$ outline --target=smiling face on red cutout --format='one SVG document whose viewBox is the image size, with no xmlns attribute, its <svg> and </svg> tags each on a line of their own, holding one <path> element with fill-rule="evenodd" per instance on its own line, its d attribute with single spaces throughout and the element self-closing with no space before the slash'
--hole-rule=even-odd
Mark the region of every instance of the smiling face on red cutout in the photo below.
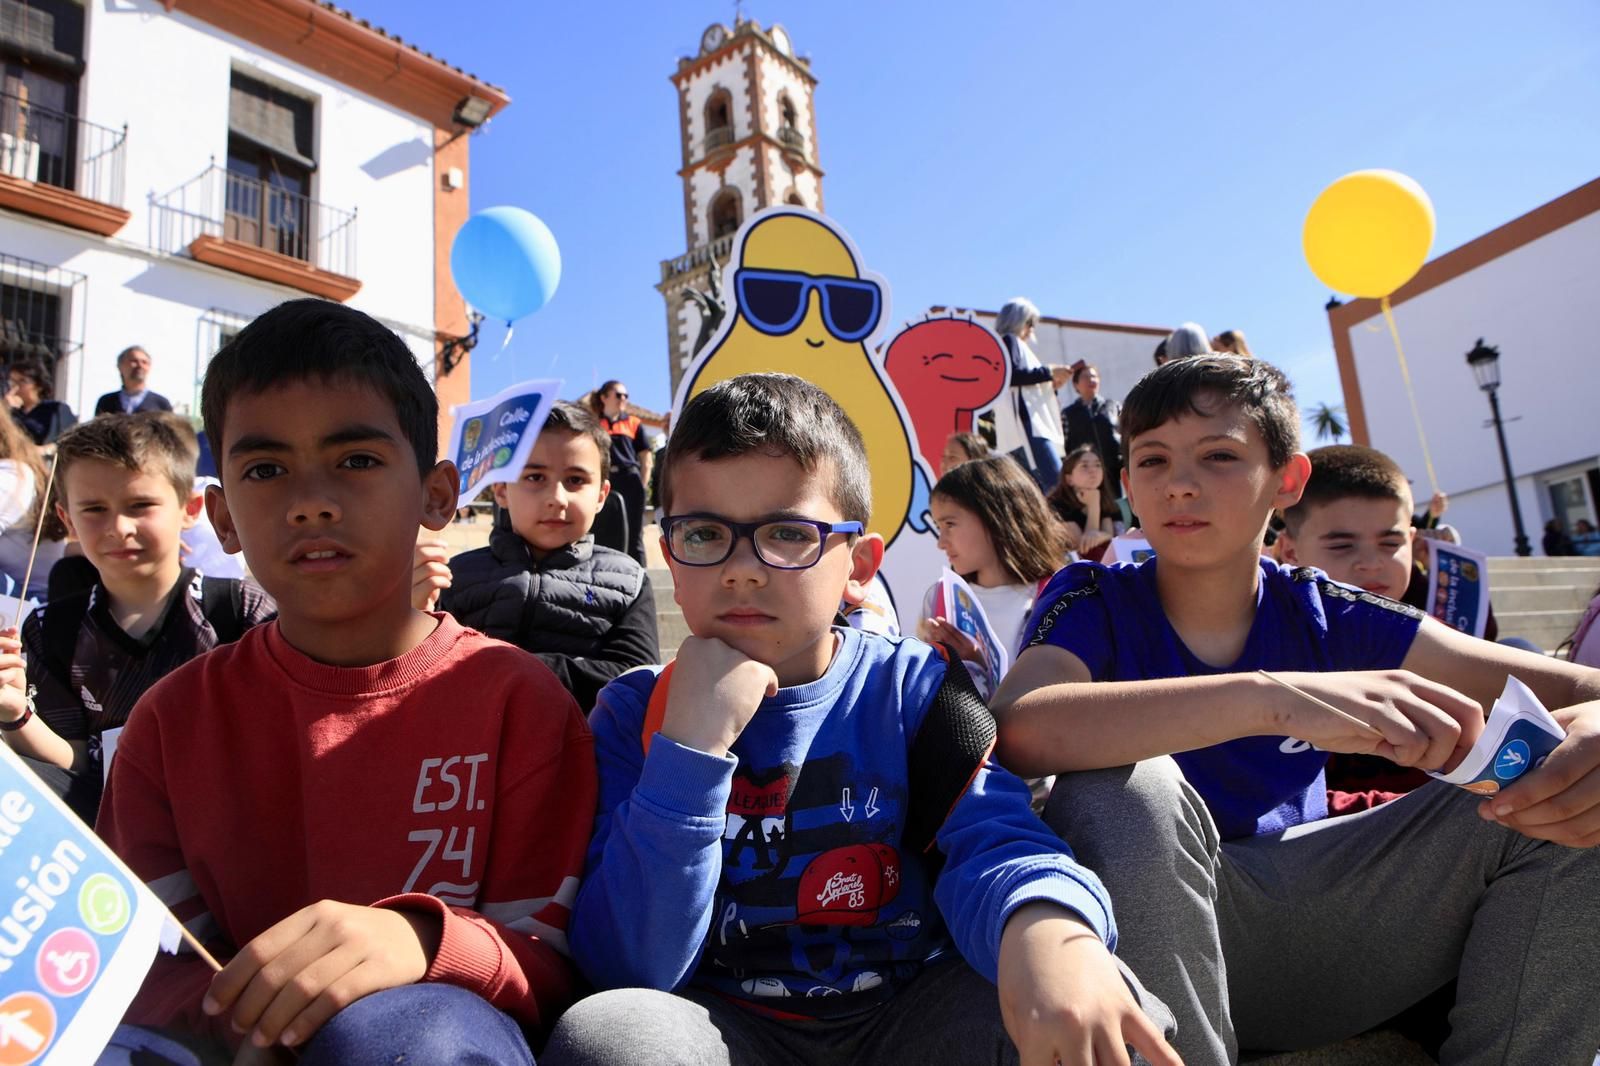
<svg viewBox="0 0 1600 1066">
<path fill-rule="evenodd" d="M 914 324 L 895 337 L 885 355 L 885 368 L 911 416 L 920 449 L 934 472 L 940 469 L 940 450 L 951 432 L 971 432 L 972 413 L 992 403 L 1004 387 L 1007 357 L 1002 344 L 991 331 L 967 319 L 942 318 Z"/>
</svg>

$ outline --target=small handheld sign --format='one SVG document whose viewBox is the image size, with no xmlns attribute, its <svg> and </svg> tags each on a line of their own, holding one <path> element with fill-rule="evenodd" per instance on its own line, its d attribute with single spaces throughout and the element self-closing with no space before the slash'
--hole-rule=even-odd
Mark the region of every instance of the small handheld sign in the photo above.
<svg viewBox="0 0 1600 1066">
<path fill-rule="evenodd" d="M 458 468 L 462 485 L 457 507 L 464 507 L 473 500 L 486 485 L 498 482 L 513 482 L 518 479 L 563 383 L 555 379 L 526 381 L 509 387 L 491 398 L 457 406 L 452 410 L 454 421 L 447 455 Z"/>
<path fill-rule="evenodd" d="M 0 900 L 0 1063 L 66 1066 L 95 1061 L 138 989 L 162 940 L 170 915 L 146 886 L 29 771 L 9 747 L 0 743 L 0 879 L 8 898 Z"/>
<path fill-rule="evenodd" d="M 1429 540 L 1430 557 L 1427 607 L 1429 615 L 1459 631 L 1481 638 L 1485 632 L 1490 604 L 1487 559 L 1485 555 L 1442 540 Z"/>
</svg>

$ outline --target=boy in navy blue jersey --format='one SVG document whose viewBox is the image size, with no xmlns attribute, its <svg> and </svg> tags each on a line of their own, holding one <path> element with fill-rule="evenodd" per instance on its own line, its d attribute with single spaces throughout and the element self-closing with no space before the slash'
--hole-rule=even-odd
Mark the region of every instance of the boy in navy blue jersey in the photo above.
<svg viewBox="0 0 1600 1066">
<path fill-rule="evenodd" d="M 1171 363 L 1147 375 L 1128 396 L 1122 416 L 1128 494 L 1156 556 L 1138 567 L 1075 564 L 1056 576 L 1037 601 L 1032 639 L 996 695 L 1001 757 L 1019 774 L 1061 774 L 1045 816 L 1105 878 L 1125 931 L 1118 950 L 1178 1018 L 1178 1046 L 1188 1064 L 1234 1062 L 1239 1048 L 1290 1050 L 1365 1031 L 1456 979 L 1457 996 L 1444 1063 L 1588 1063 L 1600 1041 L 1600 1008 L 1592 976 L 1600 970 L 1600 851 L 1600 791 L 1600 673 L 1466 637 L 1384 597 L 1258 557 L 1269 514 L 1298 501 L 1311 467 L 1298 448 L 1299 416 L 1282 373 L 1260 361 L 1211 355 Z M 1438 782 L 1365 813 L 1328 819 L 1323 772 L 1328 750 L 1380 755 L 1400 765 L 1447 770 L 1469 750 L 1510 674 L 1530 685 L 1569 734 L 1542 766 L 1487 800 Z M 1271 671 L 1316 699 L 1292 693 L 1259 671 Z"/>
<path fill-rule="evenodd" d="M 680 606 L 692 631 L 667 675 L 642 667 L 607 686 L 592 715 L 603 793 L 570 941 L 579 966 L 603 991 L 565 1014 L 540 1061 L 543 1066 L 573 1063 L 1004 1062 L 1074 1066 L 1128 1061 L 1126 1044 L 1159 1064 L 1178 1061 L 1140 1007 L 1141 991 L 1108 951 L 1116 935 L 1101 884 L 1030 813 L 1027 786 L 989 761 L 971 763 L 935 813 L 948 813 L 934 838 L 945 865 L 935 878 L 909 841 L 908 822 L 935 797 L 913 794 L 910 750 L 941 698 L 947 663 L 929 646 L 831 625 L 840 602 L 859 602 L 882 557 L 882 538 L 865 532 L 871 489 L 860 435 L 837 405 L 814 385 L 783 375 L 746 375 L 718 384 L 685 406 L 666 454 L 663 539 Z M 1144 1008 L 1164 1018 L 1160 1005 L 1144 996 Z"/>
</svg>

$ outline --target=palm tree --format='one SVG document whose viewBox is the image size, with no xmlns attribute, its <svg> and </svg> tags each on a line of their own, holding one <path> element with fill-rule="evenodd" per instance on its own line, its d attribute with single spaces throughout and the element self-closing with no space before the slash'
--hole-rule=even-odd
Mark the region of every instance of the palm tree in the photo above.
<svg viewBox="0 0 1600 1066">
<path fill-rule="evenodd" d="M 1319 440 L 1331 440 L 1338 444 L 1347 431 L 1344 416 L 1345 410 L 1343 405 L 1331 405 L 1323 401 L 1310 411 L 1310 418 Z"/>
</svg>

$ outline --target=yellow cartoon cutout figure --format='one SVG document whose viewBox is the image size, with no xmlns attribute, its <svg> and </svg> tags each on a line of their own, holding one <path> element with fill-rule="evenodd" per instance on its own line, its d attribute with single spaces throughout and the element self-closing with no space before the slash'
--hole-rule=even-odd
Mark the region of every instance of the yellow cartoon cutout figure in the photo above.
<svg viewBox="0 0 1600 1066">
<path fill-rule="evenodd" d="M 913 530 L 924 531 L 929 477 L 917 461 L 908 419 L 869 344 L 888 315 L 888 289 L 883 279 L 864 270 L 850 238 L 820 214 L 785 206 L 754 215 L 737 236 L 723 291 L 732 295 L 726 319 L 684 376 L 673 406 L 678 411 L 692 397 L 719 382 L 749 372 L 777 372 L 797 375 L 819 386 L 839 403 L 862 433 L 871 470 L 873 510 L 867 527 L 891 545 L 908 521 Z"/>
</svg>

